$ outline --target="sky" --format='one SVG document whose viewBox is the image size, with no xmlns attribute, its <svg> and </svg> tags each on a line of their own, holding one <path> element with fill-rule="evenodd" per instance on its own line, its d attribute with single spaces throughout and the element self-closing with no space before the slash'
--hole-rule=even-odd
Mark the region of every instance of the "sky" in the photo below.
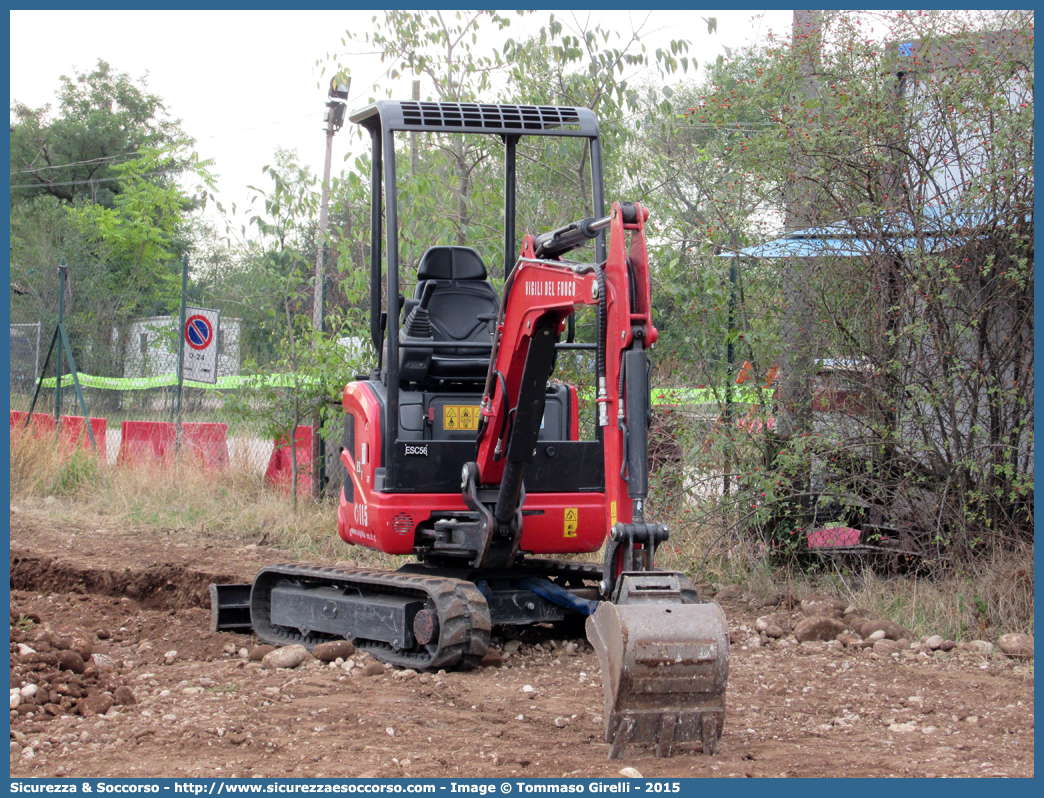
<svg viewBox="0 0 1044 798">
<path fill-rule="evenodd" d="M 393 87 L 395 98 L 410 97 L 410 80 L 389 81 L 385 64 L 362 44 L 343 40 L 347 30 L 359 34 L 372 28 L 373 11 L 129 11 L 62 11 L 10 11 L 11 99 L 36 107 L 53 104 L 61 75 L 91 71 L 99 58 L 135 79 L 147 75 L 147 89 L 162 98 L 171 117 L 182 120 L 183 129 L 196 140 L 200 157 L 214 159 L 212 170 L 218 177 L 218 198 L 229 211 L 234 202 L 240 210 L 239 222 L 254 193 L 246 187 L 267 185 L 262 170 L 279 147 L 298 151 L 299 160 L 321 177 L 325 152 L 325 107 L 328 82 L 336 61 L 349 68 L 353 80 L 348 103 L 349 111 L 364 106 L 371 97 L 384 97 L 373 90 L 374 83 Z M 788 33 L 792 11 L 693 11 L 673 10 L 636 13 L 623 11 L 557 11 L 555 16 L 569 28 L 573 20 L 590 17 L 604 28 L 629 34 L 632 21 L 643 30 L 642 40 L 650 52 L 674 38 L 690 39 L 689 55 L 703 64 L 726 52 L 763 39 L 768 32 Z M 333 174 L 341 172 L 348 151 L 358 154 L 363 147 L 346 127 L 334 137 Z M 509 34 L 517 38 L 546 24 L 549 12 L 537 12 L 513 24 Z M 705 18 L 717 18 L 717 33 L 710 35 Z M 421 96 L 427 98 L 432 86 L 422 81 Z M 45 48 L 38 32 L 47 31 Z"/>
</svg>

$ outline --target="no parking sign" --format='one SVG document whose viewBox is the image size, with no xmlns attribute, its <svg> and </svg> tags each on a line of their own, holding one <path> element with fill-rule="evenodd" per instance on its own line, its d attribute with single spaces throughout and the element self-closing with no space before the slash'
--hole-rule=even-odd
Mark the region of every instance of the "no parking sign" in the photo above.
<svg viewBox="0 0 1044 798">
<path fill-rule="evenodd" d="M 186 321 L 182 333 L 184 341 L 183 379 L 214 384 L 217 380 L 217 364 L 220 311 L 211 309 L 186 307 Z"/>
</svg>

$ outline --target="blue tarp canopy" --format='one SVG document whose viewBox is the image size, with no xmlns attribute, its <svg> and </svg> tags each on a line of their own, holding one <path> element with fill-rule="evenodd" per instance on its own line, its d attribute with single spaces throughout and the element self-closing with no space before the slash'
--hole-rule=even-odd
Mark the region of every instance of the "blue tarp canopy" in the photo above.
<svg viewBox="0 0 1044 798">
<path fill-rule="evenodd" d="M 939 253 L 961 246 L 982 234 L 979 226 L 985 221 L 976 214 L 927 213 L 916 224 L 908 214 L 895 214 L 887 219 L 858 219 L 851 222 L 841 222 L 795 231 L 773 240 L 734 252 L 721 253 L 721 257 L 781 258 L 796 257 L 839 257 L 843 258 L 894 255 L 914 252 Z"/>
<path fill-rule="evenodd" d="M 721 257 L 783 258 L 798 257 L 836 257 L 849 258 L 923 251 L 928 253 L 941 252 L 961 243 L 948 238 L 925 238 L 909 237 L 900 239 L 862 238 L 854 236 L 850 238 L 832 237 L 823 238 L 800 235 L 811 231 L 799 231 L 790 235 L 732 253 L 721 253 Z"/>
</svg>

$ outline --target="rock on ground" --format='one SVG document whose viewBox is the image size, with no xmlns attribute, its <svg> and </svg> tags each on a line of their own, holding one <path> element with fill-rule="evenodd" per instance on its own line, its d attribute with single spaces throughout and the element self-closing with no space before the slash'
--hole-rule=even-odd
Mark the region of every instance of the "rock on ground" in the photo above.
<svg viewBox="0 0 1044 798">
<path fill-rule="evenodd" d="M 1032 659 L 1034 656 L 1034 641 L 1032 636 L 1018 633 L 1012 633 L 1001 636 L 998 640 L 998 645 L 1002 652 L 1011 657 L 1023 659 Z"/>
<path fill-rule="evenodd" d="M 98 715 L 103 715 L 111 709 L 114 704 L 113 695 L 106 692 L 85 697 L 79 701 L 77 707 L 81 715 L 85 716 Z"/>
<path fill-rule="evenodd" d="M 113 692 L 113 701 L 116 706 L 124 706 L 133 705 L 137 703 L 136 699 L 131 689 L 124 685 L 116 688 Z"/>
<path fill-rule="evenodd" d="M 480 663 L 481 667 L 494 667 L 498 668 L 502 666 L 503 662 L 503 658 L 500 652 L 491 648 L 486 653 Z"/>
<path fill-rule="evenodd" d="M 870 620 L 866 620 L 861 623 L 853 623 L 853 627 L 863 638 L 869 638 L 874 633 L 878 631 L 884 631 L 886 639 L 898 641 L 903 638 L 911 639 L 914 637 L 913 633 L 893 621 L 886 619 L 874 619 Z"/>
<path fill-rule="evenodd" d="M 275 646 L 267 644 L 263 644 L 253 647 L 248 653 L 248 657 L 250 661 L 259 662 L 263 661 L 265 656 L 275 650 Z M 235 650 L 234 645 L 232 650 Z"/>
<path fill-rule="evenodd" d="M 781 630 L 790 630 L 791 624 L 785 613 L 772 613 L 772 614 L 761 616 L 755 622 L 754 627 L 756 631 L 767 633 L 770 627 L 775 627 Z M 771 637 L 775 635 L 768 635 Z"/>
<path fill-rule="evenodd" d="M 800 606 L 803 613 L 808 617 L 830 617 L 840 619 L 844 613 L 846 606 L 843 602 L 829 596 L 815 595 L 806 598 L 802 600 Z"/>
<path fill-rule="evenodd" d="M 878 639 L 873 644 L 873 651 L 877 654 L 885 656 L 898 652 L 900 648 L 897 642 L 889 639 Z"/>
<path fill-rule="evenodd" d="M 775 639 L 779 639 L 785 636 L 786 632 L 779 626 L 770 623 L 766 625 L 765 629 L 763 630 L 766 638 Z"/>
<path fill-rule="evenodd" d="M 322 662 L 334 662 L 337 658 L 346 659 L 355 653 L 355 647 L 349 640 L 337 640 L 320 644 L 313 649 L 312 654 L 315 658 Z"/>
<path fill-rule="evenodd" d="M 979 640 L 968 641 L 965 645 L 966 650 L 985 656 L 989 656 L 993 654 L 994 650 L 994 644 L 987 641 Z"/>
<path fill-rule="evenodd" d="M 83 674 L 86 666 L 83 657 L 75 651 L 68 649 L 59 651 L 57 656 L 59 665 L 62 670 L 67 670 L 77 674 Z"/>
<path fill-rule="evenodd" d="M 361 670 L 361 675 L 364 677 L 370 677 L 379 675 L 385 673 L 386 668 L 384 664 L 379 662 L 373 661 L 364 666 Z"/>
<path fill-rule="evenodd" d="M 299 644 L 294 644 L 273 650 L 264 656 L 261 663 L 261 667 L 266 669 L 279 668 L 295 668 L 311 656 L 305 647 Z"/>
<path fill-rule="evenodd" d="M 851 647 L 860 646 L 863 642 L 862 638 L 857 633 L 848 631 L 850 632 L 844 632 L 838 635 L 836 639 L 846 647 L 851 648 Z"/>
<path fill-rule="evenodd" d="M 794 634 L 798 642 L 821 641 L 827 641 L 834 640 L 839 635 L 848 630 L 846 626 L 839 618 L 818 616 L 804 618 L 795 625 Z"/>
</svg>

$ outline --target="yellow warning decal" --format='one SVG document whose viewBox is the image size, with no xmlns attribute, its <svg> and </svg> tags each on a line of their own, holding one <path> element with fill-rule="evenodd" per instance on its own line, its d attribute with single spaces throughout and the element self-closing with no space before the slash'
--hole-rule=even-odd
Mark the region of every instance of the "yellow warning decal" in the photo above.
<svg viewBox="0 0 1044 798">
<path fill-rule="evenodd" d="M 616 525 L 617 521 L 617 505 L 616 501 L 612 501 L 610 505 L 610 529 Z"/>
<path fill-rule="evenodd" d="M 564 537 L 576 537 L 578 525 L 578 508 L 566 508 L 564 511 Z"/>
<path fill-rule="evenodd" d="M 443 409 L 443 430 L 477 430 L 479 419 L 479 407 L 472 405 L 445 405 Z"/>
<path fill-rule="evenodd" d="M 479 421 L 479 406 L 460 406 L 460 428 L 467 430 L 477 430 Z"/>
</svg>

